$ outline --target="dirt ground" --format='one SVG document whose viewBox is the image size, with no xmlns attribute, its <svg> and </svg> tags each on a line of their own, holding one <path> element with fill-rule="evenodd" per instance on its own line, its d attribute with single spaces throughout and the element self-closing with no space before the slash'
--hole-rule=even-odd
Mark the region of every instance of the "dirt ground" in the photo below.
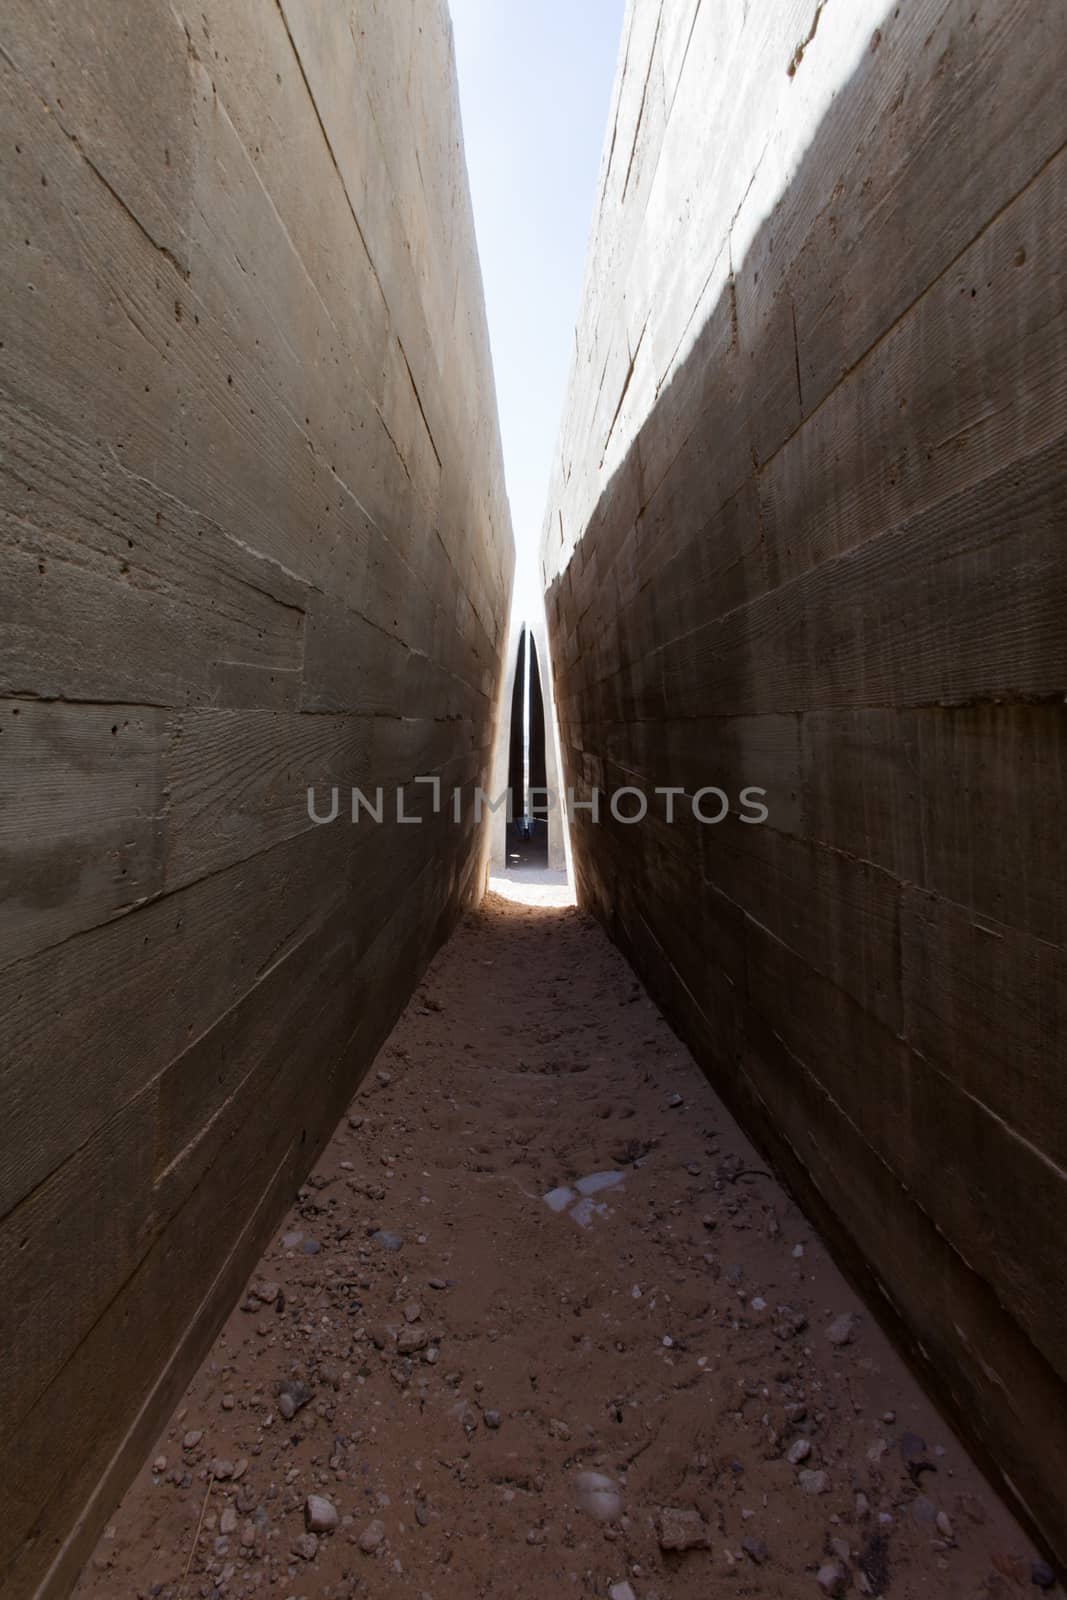
<svg viewBox="0 0 1067 1600">
<path fill-rule="evenodd" d="M 595 925 L 577 910 L 514 904 L 492 894 L 436 959 L 112 1522 L 75 1592 L 79 1598 L 275 1595 L 299 1600 L 607 1597 L 624 1600 L 710 1600 L 721 1595 L 780 1600 L 849 1592 L 908 1600 L 1033 1594 L 1035 1552 L 895 1355 L 800 1214 L 757 1157 L 622 960 Z M 607 1172 L 622 1180 L 582 1196 L 577 1180 Z"/>
</svg>

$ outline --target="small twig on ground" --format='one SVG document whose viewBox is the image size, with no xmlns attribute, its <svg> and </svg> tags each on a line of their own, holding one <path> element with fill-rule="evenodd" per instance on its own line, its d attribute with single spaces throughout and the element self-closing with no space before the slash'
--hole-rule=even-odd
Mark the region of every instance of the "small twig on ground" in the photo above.
<svg viewBox="0 0 1067 1600">
<path fill-rule="evenodd" d="M 183 1600 L 191 1567 L 198 1544 L 209 1499 L 214 1480 L 214 1468 L 210 1472 L 193 1542 L 178 1591 L 176 1600 Z"/>
</svg>

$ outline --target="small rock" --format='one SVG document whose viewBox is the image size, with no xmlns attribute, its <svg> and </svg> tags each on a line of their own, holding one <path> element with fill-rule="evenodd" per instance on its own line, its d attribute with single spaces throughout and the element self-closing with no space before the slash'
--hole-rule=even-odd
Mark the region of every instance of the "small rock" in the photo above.
<svg viewBox="0 0 1067 1600">
<path fill-rule="evenodd" d="M 415 1503 L 414 1513 L 417 1524 L 421 1527 L 427 1527 L 431 1519 L 431 1514 L 430 1509 L 426 1502 L 420 1500 Z"/>
<path fill-rule="evenodd" d="M 926 1442 L 914 1432 L 906 1431 L 901 1436 L 899 1443 L 900 1454 L 905 1461 L 919 1460 L 926 1454 Z"/>
<path fill-rule="evenodd" d="M 694 1509 L 664 1508 L 659 1514 L 659 1544 L 662 1549 L 670 1551 L 680 1551 L 711 1548 L 709 1531 L 698 1511 Z"/>
<path fill-rule="evenodd" d="M 1056 1579 L 1054 1571 L 1045 1561 L 1038 1559 L 1031 1564 L 1031 1578 L 1033 1584 L 1043 1590 L 1049 1590 L 1055 1587 Z"/>
<path fill-rule="evenodd" d="M 308 1238 L 303 1241 L 300 1247 L 301 1252 L 307 1255 L 315 1255 L 321 1252 L 321 1244 L 316 1240 L 312 1238 Z"/>
<path fill-rule="evenodd" d="M 382 1249 L 391 1252 L 397 1252 L 402 1248 L 403 1240 L 402 1235 L 380 1228 L 373 1233 L 372 1238 Z"/>
<path fill-rule="evenodd" d="M 669 1098 L 667 1104 L 669 1108 L 674 1109 L 680 1108 L 684 1103 L 684 1098 L 681 1093 L 675 1092 Z"/>
<path fill-rule="evenodd" d="M 849 1584 L 849 1577 L 847 1569 L 840 1562 L 826 1563 L 819 1569 L 816 1581 L 825 1595 L 832 1597 L 839 1597 L 846 1594 Z"/>
<path fill-rule="evenodd" d="M 762 1565 L 768 1558 L 768 1547 L 763 1539 L 753 1538 L 747 1538 L 742 1541 L 742 1549 L 756 1565 Z"/>
<path fill-rule="evenodd" d="M 397 1339 L 397 1350 L 402 1355 L 411 1355 L 426 1348 L 429 1343 L 429 1333 L 425 1328 L 413 1326 L 405 1326 L 400 1332 Z"/>
<path fill-rule="evenodd" d="M 236 1531 L 238 1519 L 237 1514 L 233 1507 L 228 1506 L 223 1509 L 219 1521 L 219 1533 L 227 1537 Z"/>
<path fill-rule="evenodd" d="M 755 1296 L 750 1302 L 750 1309 L 754 1312 L 758 1313 L 764 1311 L 767 1306 L 766 1300 L 760 1296 Z"/>
<path fill-rule="evenodd" d="M 242 1548 L 247 1550 L 253 1548 L 255 1543 L 255 1528 L 252 1521 L 246 1521 L 241 1531 L 240 1542 Z"/>
<path fill-rule="evenodd" d="M 315 1534 L 322 1534 L 330 1532 L 338 1525 L 339 1518 L 337 1510 L 329 1500 L 322 1496 L 312 1494 L 308 1496 L 305 1505 L 305 1523 L 308 1531 Z"/>
<path fill-rule="evenodd" d="M 926 1496 L 919 1496 L 911 1503 L 911 1516 L 915 1522 L 920 1524 L 935 1523 L 937 1515 L 937 1509 L 933 1502 Z"/>
<path fill-rule="evenodd" d="M 446 1279 L 439 1277 L 433 1277 L 428 1280 L 428 1286 L 435 1291 L 442 1291 L 448 1288 L 448 1284 Z"/>
<path fill-rule="evenodd" d="M 787 1457 L 789 1464 L 797 1466 L 808 1458 L 812 1452 L 812 1446 L 807 1439 L 800 1438 L 793 1443 L 788 1452 Z"/>
<path fill-rule="evenodd" d="M 608 1593 L 608 1600 L 637 1600 L 632 1586 L 627 1582 L 621 1582 L 610 1587 Z"/>
<path fill-rule="evenodd" d="M 359 1548 L 366 1554 L 374 1553 L 384 1542 L 386 1530 L 384 1524 L 376 1518 L 368 1524 L 359 1536 Z"/>
<path fill-rule="evenodd" d="M 193 1450 L 199 1445 L 203 1437 L 203 1430 L 190 1430 L 184 1435 L 183 1442 L 183 1449 L 188 1450 Z"/>
<path fill-rule="evenodd" d="M 224 1482 L 232 1479 L 234 1472 L 234 1462 L 224 1458 L 217 1458 L 212 1465 L 212 1471 L 215 1479 Z"/>
<path fill-rule="evenodd" d="M 798 1474 L 798 1483 L 803 1492 L 812 1496 L 817 1496 L 826 1493 L 829 1487 L 828 1478 L 825 1471 L 817 1470 L 804 1470 Z"/>
<path fill-rule="evenodd" d="M 590 1471 L 578 1473 L 576 1484 L 577 1501 L 579 1508 L 599 1521 L 609 1523 L 617 1520 L 622 1510 L 621 1496 L 614 1481 L 605 1475 Z"/>
<path fill-rule="evenodd" d="M 842 1314 L 835 1319 L 826 1330 L 826 1336 L 830 1343 L 837 1347 L 841 1347 L 850 1344 L 854 1339 L 858 1324 L 856 1318 L 850 1314 Z"/>
<path fill-rule="evenodd" d="M 157 1473 L 162 1473 L 166 1471 L 168 1463 L 168 1458 L 161 1454 L 156 1457 L 153 1463 L 153 1471 Z"/>
<path fill-rule="evenodd" d="M 404 1308 L 403 1313 L 406 1323 L 413 1324 L 419 1321 L 421 1314 L 421 1306 L 416 1302 L 409 1302 Z"/>
<path fill-rule="evenodd" d="M 830 1549 L 833 1554 L 845 1564 L 851 1559 L 851 1548 L 846 1540 L 839 1538 L 834 1538 L 830 1540 Z"/>
<path fill-rule="evenodd" d="M 318 1539 L 313 1533 L 305 1533 L 296 1539 L 292 1547 L 292 1552 L 306 1561 L 313 1561 L 318 1551 Z"/>
<path fill-rule="evenodd" d="M 501 1426 L 501 1412 L 494 1410 L 483 1411 L 483 1419 L 486 1427 L 492 1430 L 498 1430 Z"/>
<path fill-rule="evenodd" d="M 866 1494 L 858 1492 L 855 1498 L 855 1507 L 856 1515 L 859 1520 L 864 1520 L 870 1516 L 870 1503 Z"/>
<path fill-rule="evenodd" d="M 955 1532 L 950 1517 L 942 1510 L 938 1510 L 936 1517 L 936 1525 L 943 1538 L 950 1542 L 955 1544 Z"/>
<path fill-rule="evenodd" d="M 233 1394 L 224 1394 L 221 1401 L 222 1409 L 226 1411 L 232 1411 L 235 1406 L 235 1399 Z"/>
<path fill-rule="evenodd" d="M 313 1391 L 304 1383 L 293 1380 L 286 1380 L 278 1385 L 279 1409 L 284 1417 L 289 1420 L 303 1407 L 307 1405 L 314 1398 Z"/>
<path fill-rule="evenodd" d="M 794 1338 L 807 1328 L 807 1318 L 801 1313 L 788 1306 L 778 1306 L 777 1311 L 777 1318 L 772 1327 L 772 1331 L 776 1337 L 783 1341 Z"/>
</svg>

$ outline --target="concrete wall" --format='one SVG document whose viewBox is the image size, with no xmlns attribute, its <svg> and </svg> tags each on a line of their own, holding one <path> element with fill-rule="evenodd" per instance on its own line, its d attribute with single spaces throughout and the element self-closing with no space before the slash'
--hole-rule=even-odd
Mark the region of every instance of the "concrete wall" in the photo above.
<svg viewBox="0 0 1067 1600">
<path fill-rule="evenodd" d="M 1061 818 L 1067 742 L 1067 553 L 1065 547 L 1067 100 L 1062 93 L 1062 8 L 1043 0 L 855 0 L 842 4 L 631 0 L 610 121 L 568 402 L 545 528 L 543 556 L 565 766 L 575 786 L 721 785 L 734 807 L 719 827 L 663 820 L 664 801 L 637 827 L 575 816 L 578 892 L 618 939 L 732 1104 L 864 1281 L 968 1435 L 1063 1558 L 1067 1472 L 1067 1288 L 1059 1271 L 1066 1220 L 1067 855 Z M 742 786 L 768 789 L 766 825 L 740 821 Z"/>
<path fill-rule="evenodd" d="M 7 0 L 0 57 L 0 278 L 2 282 L 0 652 L 0 1584 L 5 1597 L 68 1592 L 69 1580 L 434 949 L 484 879 L 487 834 L 431 816 L 428 787 L 408 799 L 422 826 L 310 826 L 305 786 L 393 784 L 429 772 L 468 789 L 486 781 L 513 557 L 446 8 L 433 0 Z"/>
</svg>

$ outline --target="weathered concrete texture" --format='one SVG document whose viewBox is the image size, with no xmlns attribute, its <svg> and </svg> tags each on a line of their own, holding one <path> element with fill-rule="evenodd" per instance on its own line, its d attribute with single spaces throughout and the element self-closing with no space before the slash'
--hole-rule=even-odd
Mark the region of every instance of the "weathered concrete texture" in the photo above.
<svg viewBox="0 0 1067 1600">
<path fill-rule="evenodd" d="M 1042 0 L 909 0 L 899 6 L 634 0 L 629 10 L 543 552 L 565 769 L 576 787 L 721 785 L 733 806 L 721 825 L 665 824 L 662 799 L 639 826 L 574 819 L 578 892 L 620 941 L 734 1107 L 874 1292 L 963 1427 L 1051 1544 L 1067 1560 L 1067 1360 L 1065 1055 L 1067 862 L 1062 826 L 1067 674 L 1065 223 L 1067 103 L 1062 93 L 1062 13 Z M 765 786 L 770 819 L 761 827 L 740 821 L 740 789 Z"/>
<path fill-rule="evenodd" d="M 1 51 L 0 221 L 3 330 L 0 592 L 0 1282 L 0 1589 L 9 1597 L 68 1592 L 70 1579 L 435 947 L 485 881 L 487 829 L 433 815 L 430 787 L 408 792 L 414 827 L 392 822 L 392 786 L 426 773 L 472 790 L 487 780 L 513 556 L 446 9 L 434 0 L 140 0 L 103 7 L 89 0 L 8 0 Z M 386 788 L 386 823 L 343 821 L 350 785 Z M 314 828 L 305 808 L 307 786 L 342 785 L 342 821 Z"/>
</svg>

